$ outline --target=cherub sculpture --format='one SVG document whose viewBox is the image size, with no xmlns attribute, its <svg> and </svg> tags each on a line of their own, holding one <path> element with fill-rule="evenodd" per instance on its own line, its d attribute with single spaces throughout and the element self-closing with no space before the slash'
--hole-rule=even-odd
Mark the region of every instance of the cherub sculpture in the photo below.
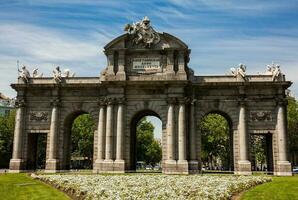
<svg viewBox="0 0 298 200">
<path fill-rule="evenodd" d="M 282 73 L 281 74 L 280 65 L 278 64 L 276 64 L 272 62 L 272 64 L 271 65 L 267 65 L 267 69 L 265 73 L 267 75 L 272 75 L 272 81 L 274 81 L 278 79 Z"/>
<path fill-rule="evenodd" d="M 231 70 L 231 74 L 235 76 L 236 77 L 239 75 L 243 78 L 245 79 L 246 75 L 246 65 L 242 64 L 241 62 L 238 67 L 239 68 L 234 68 L 234 67 L 229 70 Z"/>
<path fill-rule="evenodd" d="M 33 70 L 32 73 L 33 78 L 39 78 L 43 77 L 43 73 L 39 74 L 38 73 L 38 68 L 37 68 Z"/>
<path fill-rule="evenodd" d="M 62 76 L 61 71 L 59 66 L 57 66 L 53 71 L 53 77 L 56 82 L 59 83 L 62 81 Z"/>
<path fill-rule="evenodd" d="M 62 77 L 74 77 L 75 75 L 75 73 L 71 73 L 70 69 L 65 69 L 62 75 Z"/>
<path fill-rule="evenodd" d="M 20 73 L 18 77 L 19 78 L 20 78 L 26 83 L 30 82 L 29 81 L 30 76 L 30 72 L 27 70 L 25 65 L 23 65 L 22 70 L 19 70 L 18 68 L 18 72 L 20 72 Z"/>
</svg>

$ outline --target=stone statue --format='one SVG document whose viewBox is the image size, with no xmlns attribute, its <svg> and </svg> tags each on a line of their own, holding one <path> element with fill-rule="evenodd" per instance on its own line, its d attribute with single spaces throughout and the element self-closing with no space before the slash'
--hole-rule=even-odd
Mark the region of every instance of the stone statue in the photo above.
<svg viewBox="0 0 298 200">
<path fill-rule="evenodd" d="M 25 83 L 29 82 L 30 74 L 31 73 L 27 70 L 25 65 L 23 65 L 22 70 L 17 69 L 19 70 L 17 71 L 21 73 L 19 74 L 18 78 L 20 78 L 25 82 L 27 82 Z"/>
<path fill-rule="evenodd" d="M 43 73 L 39 74 L 38 73 L 38 68 L 37 68 L 33 70 L 32 73 L 33 78 L 39 78 L 43 77 Z"/>
<path fill-rule="evenodd" d="M 58 65 L 55 69 L 54 71 L 53 69 L 53 77 L 56 82 L 59 83 L 62 81 L 62 74 L 59 66 Z"/>
<path fill-rule="evenodd" d="M 234 68 L 234 67 L 229 70 L 231 70 L 231 74 L 235 76 L 236 77 L 239 75 L 243 78 L 245 79 L 246 75 L 246 65 L 242 64 L 241 62 L 238 67 L 239 68 Z"/>
<path fill-rule="evenodd" d="M 74 77 L 75 75 L 75 73 L 71 73 L 70 70 L 71 69 L 65 69 L 62 75 L 62 77 L 67 77 L 65 78 L 70 77 Z"/>
<path fill-rule="evenodd" d="M 142 43 L 145 44 L 145 47 L 149 47 L 150 48 L 152 44 L 156 44 L 160 41 L 160 37 L 158 33 L 154 30 L 150 24 L 150 21 L 148 17 L 146 15 L 141 22 L 139 22 L 131 24 L 126 24 L 124 28 L 124 32 L 125 30 L 126 32 L 134 37 L 133 42 L 136 44 Z"/>
<path fill-rule="evenodd" d="M 267 75 L 272 75 L 272 81 L 277 80 L 282 74 L 280 69 L 280 65 L 278 64 L 276 64 L 272 62 L 272 64 L 271 65 L 267 65 L 267 69 L 265 73 Z"/>
</svg>

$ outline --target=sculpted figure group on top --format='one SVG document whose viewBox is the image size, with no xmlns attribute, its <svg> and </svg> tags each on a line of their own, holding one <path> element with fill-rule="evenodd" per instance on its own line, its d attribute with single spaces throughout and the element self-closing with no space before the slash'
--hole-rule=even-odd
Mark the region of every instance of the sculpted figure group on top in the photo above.
<svg viewBox="0 0 298 200">
<path fill-rule="evenodd" d="M 150 48 L 152 44 L 156 44 L 159 43 L 160 39 L 160 37 L 158 33 L 154 30 L 150 24 L 150 19 L 146 16 L 145 16 L 142 21 L 131 24 L 126 24 L 124 28 L 124 31 L 133 36 L 135 38 L 133 40 L 135 44 L 138 44 L 143 43 L 145 46 L 146 47 Z"/>
</svg>

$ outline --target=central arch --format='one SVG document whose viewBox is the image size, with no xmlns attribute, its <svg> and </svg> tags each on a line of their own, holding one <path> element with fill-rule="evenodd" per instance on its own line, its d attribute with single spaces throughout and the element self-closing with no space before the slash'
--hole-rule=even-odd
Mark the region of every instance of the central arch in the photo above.
<svg viewBox="0 0 298 200">
<path fill-rule="evenodd" d="M 133 116 L 131 121 L 130 124 L 130 164 L 129 162 L 130 169 L 127 170 L 132 171 L 136 171 L 137 155 L 137 132 L 137 126 L 139 121 L 143 118 L 147 116 L 153 116 L 157 118 L 161 121 L 163 128 L 163 122 L 161 117 L 154 111 L 149 109 L 145 109 L 138 112 Z M 161 133 L 161 144 L 163 150 L 163 144 L 162 140 L 163 136 L 163 130 Z M 162 157 L 161 164 L 163 160 L 163 158 Z M 163 151 L 162 154 L 163 156 Z"/>
<path fill-rule="evenodd" d="M 217 167 L 211 166 L 204 166 L 203 159 L 203 154 L 201 156 L 202 162 L 202 169 L 218 170 L 227 171 L 234 171 L 234 139 L 233 122 L 230 116 L 225 112 L 218 110 L 212 110 L 203 115 L 203 116 L 200 121 L 200 127 L 202 127 L 202 124 L 204 120 L 208 119 L 208 117 L 213 117 L 213 119 L 222 121 L 223 125 L 227 126 L 228 130 L 226 130 L 227 141 L 220 141 L 226 143 L 229 147 L 227 150 L 227 158 L 224 162 L 224 160 L 220 160 L 221 164 L 221 167 L 215 166 Z M 204 143 L 203 137 L 207 137 L 203 135 L 203 130 L 199 130 L 201 131 L 201 140 L 202 144 L 201 151 L 203 153 L 203 149 Z M 211 132 L 213 131 L 215 130 L 211 130 Z M 209 161 L 208 162 L 210 165 Z"/>
</svg>

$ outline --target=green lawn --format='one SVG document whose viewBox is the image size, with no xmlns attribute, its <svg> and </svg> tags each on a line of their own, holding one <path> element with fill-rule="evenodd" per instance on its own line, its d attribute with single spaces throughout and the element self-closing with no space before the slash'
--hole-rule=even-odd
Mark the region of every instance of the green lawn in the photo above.
<svg viewBox="0 0 298 200">
<path fill-rule="evenodd" d="M 34 180 L 25 174 L 0 174 L 0 199 L 3 200 L 64 200 L 69 199 L 68 196 L 61 192 L 39 181 L 35 180 Z"/>
<path fill-rule="evenodd" d="M 276 199 L 277 200 L 292 200 L 296 199 L 298 200 L 298 176 L 295 176 L 291 177 L 273 177 L 273 181 L 271 182 L 260 185 L 252 189 L 247 192 L 242 196 L 241 200 L 256 200 L 254 199 L 262 200 L 260 199 L 272 200 Z"/>
</svg>

